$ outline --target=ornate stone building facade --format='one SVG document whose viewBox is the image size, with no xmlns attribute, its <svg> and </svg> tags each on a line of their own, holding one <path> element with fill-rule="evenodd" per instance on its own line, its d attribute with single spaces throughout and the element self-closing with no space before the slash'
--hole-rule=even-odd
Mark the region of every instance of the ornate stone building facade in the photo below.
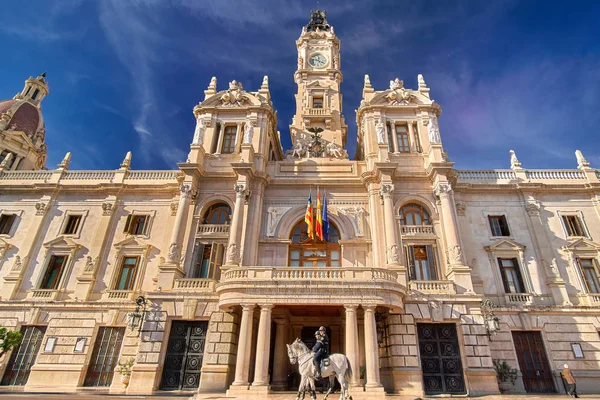
<svg viewBox="0 0 600 400">
<path fill-rule="evenodd" d="M 134 360 L 127 394 L 172 390 L 228 392 L 242 398 L 298 387 L 284 345 L 299 337 L 309 343 L 317 326 L 328 327 L 333 351 L 346 353 L 354 370 L 351 395 L 372 399 L 390 394 L 482 394 L 499 392 L 492 361 L 505 360 L 520 372 L 514 392 L 561 391 L 559 369 L 569 363 L 583 393 L 597 391 L 594 381 L 600 377 L 600 285 L 597 280 L 600 245 L 600 174 L 577 152 L 577 170 L 532 170 L 523 168 L 512 151 L 510 169 L 479 171 L 456 170 L 444 150 L 438 125 L 441 109 L 431 98 L 423 76 L 418 76 L 416 89 L 408 89 L 399 78 L 377 91 L 365 75 L 363 98 L 355 116 L 359 130 L 355 161 L 346 154 L 347 126 L 342 115 L 340 42 L 322 12 L 315 12 L 296 43 L 298 51 L 296 113 L 289 128 L 294 148 L 283 152 L 267 76 L 255 93 L 234 80 L 223 88 L 212 78 L 202 101 L 193 110 L 197 123 L 187 160 L 168 171 L 132 171 L 130 152 L 116 170 L 80 171 L 69 169 L 70 152 L 55 169 L 43 169 L 46 153 L 40 103 L 49 90 L 44 76 L 28 79 L 22 93 L 0 104 L 0 300 L 0 325 L 24 332 L 25 341 L 2 361 L 1 384 L 39 391 L 103 387 L 116 392 L 125 390 L 115 370 L 118 361 Z M 304 219 L 308 192 L 318 186 L 327 193 L 330 227 L 328 241 L 308 239 Z M 138 305 L 143 322 L 128 326 L 140 295 L 147 301 Z"/>
</svg>

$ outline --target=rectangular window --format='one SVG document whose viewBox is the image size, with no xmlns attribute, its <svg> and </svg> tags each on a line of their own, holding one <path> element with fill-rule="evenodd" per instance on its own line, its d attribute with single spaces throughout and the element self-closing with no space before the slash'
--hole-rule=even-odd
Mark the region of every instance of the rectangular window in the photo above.
<svg viewBox="0 0 600 400">
<path fill-rule="evenodd" d="M 190 278 L 211 279 L 220 280 L 220 268 L 222 264 L 224 251 L 224 245 L 219 243 L 204 244 L 197 242 L 195 250 L 195 261 Z"/>
<path fill-rule="evenodd" d="M 0 217 L 0 234 L 4 234 L 7 235 L 9 234 L 13 224 L 16 219 L 16 215 L 14 214 L 2 214 Z"/>
<path fill-rule="evenodd" d="M 313 97 L 313 108 L 317 109 L 322 109 L 323 107 L 323 97 Z"/>
<path fill-rule="evenodd" d="M 490 226 L 493 236 L 510 236 L 510 234 L 507 223 L 506 217 L 504 215 L 500 216 L 488 216 Z"/>
<path fill-rule="evenodd" d="M 124 257 L 121 263 L 121 267 L 119 275 L 117 281 L 116 285 L 115 290 L 133 290 L 135 280 L 140 257 Z"/>
<path fill-rule="evenodd" d="M 568 236 L 585 236 L 585 232 L 582 224 L 578 215 L 563 215 L 562 217 Z"/>
<path fill-rule="evenodd" d="M 600 284 L 599 280 L 598 267 L 595 259 L 585 258 L 577 258 L 577 261 L 580 267 L 586 286 L 588 293 L 596 294 L 600 294 Z"/>
<path fill-rule="evenodd" d="M 438 278 L 435 253 L 433 246 L 429 245 L 430 246 L 406 246 L 406 251 L 409 268 L 410 280 L 437 280 Z"/>
<path fill-rule="evenodd" d="M 396 125 L 396 132 L 398 144 L 398 151 L 403 153 L 407 153 L 410 152 L 409 138 L 408 136 L 407 125 Z"/>
<path fill-rule="evenodd" d="M 235 152 L 236 136 L 237 126 L 227 126 L 225 128 L 223 142 L 222 150 L 221 152 L 225 154 L 230 154 Z"/>
<path fill-rule="evenodd" d="M 134 214 L 128 216 L 125 227 L 124 232 L 125 233 L 133 235 L 143 235 L 147 234 L 150 216 L 146 215 L 140 215 Z"/>
<path fill-rule="evenodd" d="M 39 289 L 57 289 L 63 272 L 64 267 L 66 264 L 68 257 L 66 256 L 52 255 L 49 262 L 44 276 Z"/>
<path fill-rule="evenodd" d="M 82 217 L 81 215 L 69 215 L 63 231 L 63 234 L 72 235 L 77 233 Z"/>
<path fill-rule="evenodd" d="M 504 288 L 506 293 L 525 293 L 525 289 L 522 278 L 518 263 L 516 258 L 509 259 L 499 258 L 498 257 L 498 261 L 501 272 Z"/>
<path fill-rule="evenodd" d="M 418 153 L 422 153 L 422 147 L 420 141 L 418 130 L 418 125 L 414 125 L 413 127 L 414 137 L 415 149 Z"/>
</svg>

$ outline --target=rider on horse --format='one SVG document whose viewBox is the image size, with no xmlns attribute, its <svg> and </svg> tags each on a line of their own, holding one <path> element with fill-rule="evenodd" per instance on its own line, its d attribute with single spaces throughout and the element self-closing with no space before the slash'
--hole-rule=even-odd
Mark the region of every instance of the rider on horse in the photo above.
<svg viewBox="0 0 600 400">
<path fill-rule="evenodd" d="M 315 354 L 313 360 L 315 367 L 316 371 L 315 375 L 315 379 L 321 379 L 321 372 L 320 363 L 322 359 L 328 356 L 329 352 L 329 339 L 326 332 L 326 328 L 323 326 L 321 326 L 318 331 L 315 332 L 316 343 L 312 350 Z"/>
</svg>

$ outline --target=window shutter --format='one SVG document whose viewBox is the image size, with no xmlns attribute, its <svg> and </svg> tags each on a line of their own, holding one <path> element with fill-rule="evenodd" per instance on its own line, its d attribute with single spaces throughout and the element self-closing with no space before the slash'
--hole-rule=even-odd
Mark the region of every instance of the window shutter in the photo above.
<svg viewBox="0 0 600 400">
<path fill-rule="evenodd" d="M 143 235 L 147 236 L 149 231 L 150 220 L 150 216 L 148 215 L 147 214 L 144 218 L 143 223 L 144 224 L 143 231 Z"/>
<path fill-rule="evenodd" d="M 127 217 L 126 223 L 124 229 L 124 233 L 129 233 L 129 231 L 131 223 L 132 218 L 132 214 L 129 214 Z"/>
<path fill-rule="evenodd" d="M 218 279 L 220 276 L 220 267 L 222 264 L 223 253 L 224 245 L 219 243 L 213 242 L 211 248 L 210 264 L 208 276 L 209 279 Z"/>
<path fill-rule="evenodd" d="M 214 244 L 217 248 L 217 257 L 216 268 L 214 278 L 216 280 L 220 280 L 221 271 L 220 268 L 222 266 L 225 246 L 224 244 Z"/>
<path fill-rule="evenodd" d="M 488 217 L 488 222 L 493 236 L 497 236 L 495 230 L 494 231 L 493 218 L 489 216 Z"/>
<path fill-rule="evenodd" d="M 437 271 L 437 267 L 434 253 L 433 248 L 430 244 L 426 247 L 427 249 L 428 261 L 430 276 L 430 280 L 437 280 L 438 278 Z"/>
<path fill-rule="evenodd" d="M 510 232 L 508 226 L 507 221 L 505 216 L 503 216 L 499 219 L 502 225 L 501 231 L 502 229 L 502 234 L 505 236 L 510 236 Z"/>
<path fill-rule="evenodd" d="M 502 261 L 499 257 L 497 260 L 500 270 L 504 288 L 505 292 L 506 293 L 510 293 L 510 288 L 508 284 L 508 281 L 506 276 L 506 272 L 502 264 Z"/>
<path fill-rule="evenodd" d="M 407 261 L 409 265 L 409 278 L 410 280 L 414 280 L 416 275 L 414 257 L 413 246 L 405 246 L 407 258 Z"/>
<path fill-rule="evenodd" d="M 515 270 L 516 271 L 519 283 L 522 293 L 527 293 L 527 289 L 524 284 L 522 277 L 521 267 L 518 262 L 517 258 L 512 259 Z"/>
<path fill-rule="evenodd" d="M 190 278 L 197 278 L 200 276 L 200 272 L 202 263 L 202 258 L 204 251 L 205 245 L 196 240 L 193 259 L 193 263 L 191 267 Z"/>
</svg>

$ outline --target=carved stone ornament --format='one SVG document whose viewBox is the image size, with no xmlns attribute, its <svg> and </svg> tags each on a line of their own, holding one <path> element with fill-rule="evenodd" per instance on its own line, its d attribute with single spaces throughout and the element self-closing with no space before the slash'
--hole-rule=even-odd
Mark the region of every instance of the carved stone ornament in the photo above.
<svg viewBox="0 0 600 400">
<path fill-rule="evenodd" d="M 227 256 L 226 263 L 229 264 L 239 264 L 240 259 L 240 255 L 239 250 L 237 244 L 233 243 L 230 243 L 228 247 L 227 252 Z"/>
<path fill-rule="evenodd" d="M 521 168 L 521 164 L 518 159 L 513 149 L 509 151 L 510 155 L 511 165 L 511 169 L 520 168 Z"/>
<path fill-rule="evenodd" d="M 18 272 L 22 270 L 22 261 L 20 256 L 16 254 L 15 258 L 11 271 Z"/>
<path fill-rule="evenodd" d="M 466 214 L 466 210 L 467 206 L 466 203 L 462 202 L 456 202 L 456 207 L 457 215 L 460 216 L 465 216 Z"/>
<path fill-rule="evenodd" d="M 408 90 L 403 87 L 403 81 L 397 78 L 390 82 L 390 90 L 392 91 L 385 96 L 388 101 L 390 105 L 404 105 L 409 104 L 411 98 L 414 97 Z"/>
<path fill-rule="evenodd" d="M 234 191 L 236 192 L 236 196 L 239 197 L 243 197 L 247 195 L 246 185 L 242 184 L 236 184 L 234 187 Z"/>
<path fill-rule="evenodd" d="M 169 250 L 167 256 L 167 261 L 171 263 L 175 263 L 179 260 L 180 252 L 179 245 L 176 243 L 171 243 L 169 247 Z"/>
<path fill-rule="evenodd" d="M 191 186 L 187 184 L 182 184 L 180 187 L 180 197 L 185 199 L 189 199 L 191 196 Z"/>
<path fill-rule="evenodd" d="M 387 246 L 386 252 L 388 265 L 389 264 L 398 264 L 399 262 L 399 254 L 398 245 L 393 245 Z"/>
<path fill-rule="evenodd" d="M 91 256 L 87 256 L 86 263 L 84 268 L 84 272 L 92 272 L 94 271 L 99 260 L 99 257 L 93 258 Z"/>
<path fill-rule="evenodd" d="M 382 118 L 379 118 L 377 123 L 376 126 L 376 131 L 378 144 L 385 144 L 385 136 L 386 138 L 385 129 L 385 125 Z"/>
<path fill-rule="evenodd" d="M 434 114 L 430 120 L 428 124 L 428 136 L 430 143 L 434 144 L 438 143 L 442 142 L 441 141 L 437 118 Z"/>
<path fill-rule="evenodd" d="M 266 233 L 267 237 L 274 237 L 275 235 L 276 228 L 279 222 L 285 213 L 291 209 L 291 207 L 269 207 L 267 211 L 268 215 L 267 227 L 267 231 Z"/>
<path fill-rule="evenodd" d="M 550 270 L 554 276 L 560 276 L 558 265 L 556 258 L 553 258 L 550 264 Z"/>
<path fill-rule="evenodd" d="M 333 139 L 333 141 L 327 144 L 326 147 L 326 153 L 329 157 L 338 159 L 342 159 L 347 158 L 347 154 L 346 154 L 345 150 L 343 150 L 341 146 L 336 143 L 335 139 Z"/>
<path fill-rule="evenodd" d="M 170 203 L 171 215 L 174 216 L 175 216 L 177 212 L 179 203 L 174 201 Z"/>
<path fill-rule="evenodd" d="M 529 202 L 525 204 L 525 208 L 529 215 L 532 216 L 539 216 L 540 208 L 539 204 L 538 204 L 535 202 Z"/>
<path fill-rule="evenodd" d="M 385 184 L 381 186 L 380 191 L 380 197 L 384 198 L 385 199 L 391 199 L 393 194 L 394 188 L 394 186 L 390 184 Z"/>
<path fill-rule="evenodd" d="M 223 106 L 233 107 L 240 106 L 247 100 L 243 95 L 243 87 L 241 83 L 234 80 L 229 83 L 229 88 L 226 93 L 223 94 L 220 99 Z"/>
<path fill-rule="evenodd" d="M 112 215 L 115 208 L 115 203 L 111 202 L 104 202 L 102 205 L 103 214 L 104 216 L 108 216 Z"/>
<path fill-rule="evenodd" d="M 365 210 L 361 207 L 338 207 L 338 212 L 348 217 L 350 220 L 354 229 L 356 237 L 364 237 L 364 216 Z"/>
<path fill-rule="evenodd" d="M 462 253 L 461 249 L 459 245 L 453 245 L 448 247 L 448 260 L 450 264 L 460 264 L 462 259 Z"/>
<path fill-rule="evenodd" d="M 205 128 L 203 121 L 202 121 L 200 116 L 198 116 L 196 121 L 196 125 L 192 143 L 194 145 L 199 145 L 203 144 Z"/>
<path fill-rule="evenodd" d="M 585 158 L 580 150 L 576 150 L 576 152 L 575 152 L 578 165 L 578 167 L 579 169 L 586 168 L 590 167 L 590 164 Z"/>
<path fill-rule="evenodd" d="M 292 158 L 300 158 L 304 157 L 307 153 L 308 145 L 303 141 L 299 138 L 298 137 L 294 145 L 290 151 L 289 149 L 287 153 L 286 151 L 286 155 Z"/>
<path fill-rule="evenodd" d="M 452 192 L 452 188 L 450 184 L 446 182 L 442 182 L 437 185 L 435 189 L 435 194 L 439 197 L 449 196 Z"/>
<path fill-rule="evenodd" d="M 49 209 L 50 208 L 49 203 L 42 202 L 38 202 L 35 206 L 36 210 L 36 215 L 40 216 L 45 214 Z"/>
<path fill-rule="evenodd" d="M 247 119 L 244 125 L 244 129 L 243 144 L 251 144 L 252 142 L 253 135 L 254 131 L 254 126 L 253 121 Z"/>
</svg>

